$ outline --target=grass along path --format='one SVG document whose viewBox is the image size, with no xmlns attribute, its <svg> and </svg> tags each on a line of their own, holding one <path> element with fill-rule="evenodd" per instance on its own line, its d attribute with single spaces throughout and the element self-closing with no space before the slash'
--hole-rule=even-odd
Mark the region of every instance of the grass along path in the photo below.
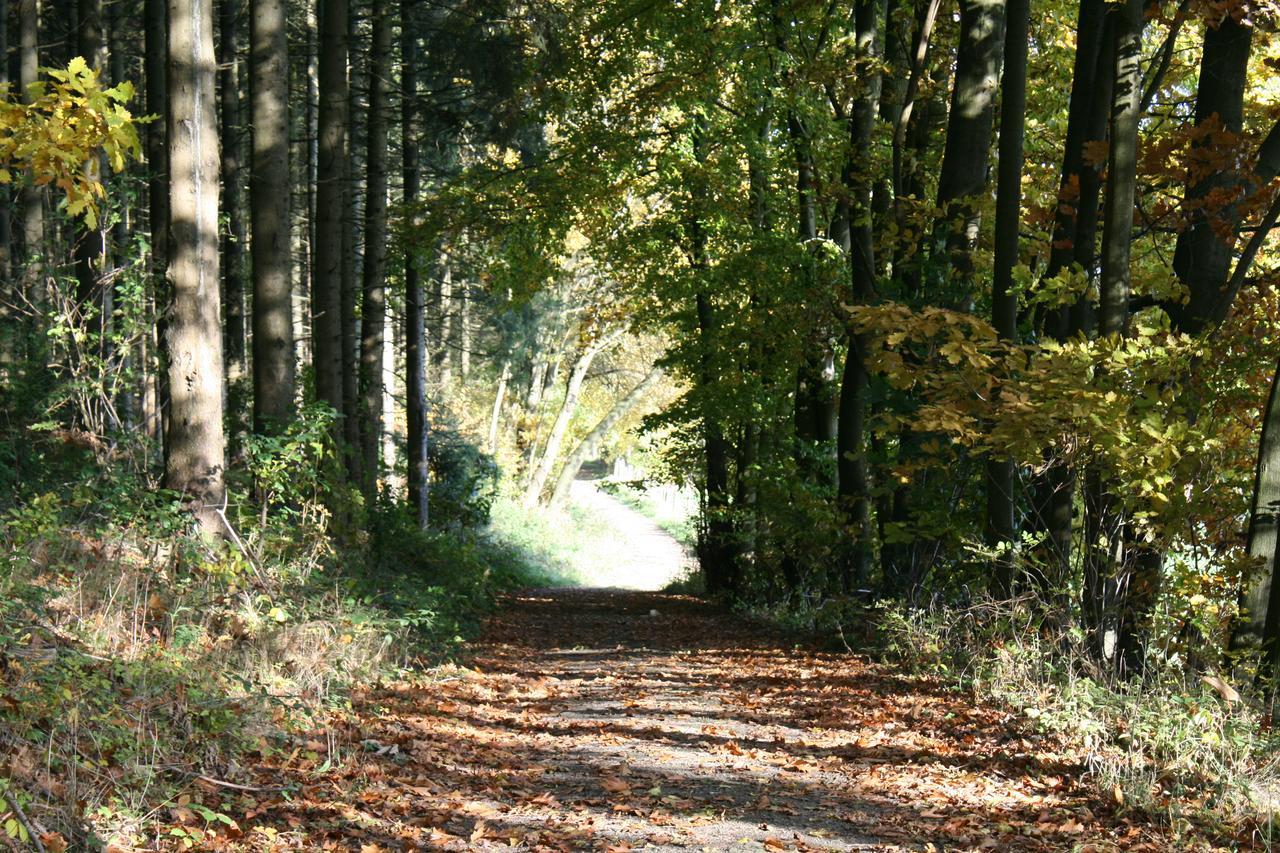
<svg viewBox="0 0 1280 853">
<path fill-rule="evenodd" d="M 237 826 L 208 843 L 221 849 L 456 850 L 568 850 L 1162 851 L 1213 847 L 1197 837 L 1179 839 L 1137 817 L 1125 817 L 1117 804 L 1082 782 L 1080 761 L 1053 742 L 1027 732 L 1014 715 L 853 656 L 796 651 L 770 632 L 690 598 L 618 590 L 544 590 L 514 596 L 469 651 L 468 665 L 439 672 L 434 679 L 372 687 L 358 694 L 353 709 L 291 743 L 263 744 L 258 764 L 241 780 L 259 789 L 288 788 L 290 795 L 204 787 L 205 806 L 233 816 Z M 1243 841 L 1227 840 L 1221 849 L 1242 849 Z"/>
</svg>

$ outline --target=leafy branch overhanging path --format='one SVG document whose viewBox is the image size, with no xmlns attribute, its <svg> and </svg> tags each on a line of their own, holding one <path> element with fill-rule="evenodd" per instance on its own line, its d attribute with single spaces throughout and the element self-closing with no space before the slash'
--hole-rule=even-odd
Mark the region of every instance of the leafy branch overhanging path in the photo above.
<svg viewBox="0 0 1280 853">
<path fill-rule="evenodd" d="M 230 850 L 247 843 L 258 849 L 403 850 L 935 850 L 1173 850 L 1181 847 L 1154 827 L 1117 815 L 1117 807 L 1079 781 L 1080 762 L 1046 739 L 1028 733 L 1016 716 L 853 656 L 797 651 L 763 628 L 686 597 L 615 590 L 547 590 L 516 595 L 471 648 L 468 665 L 446 672 L 439 681 L 378 686 L 358 695 L 353 710 L 291 748 L 264 755 L 256 773 L 262 784 L 301 784 L 293 800 L 244 797 L 240 839 L 228 839 Z"/>
</svg>

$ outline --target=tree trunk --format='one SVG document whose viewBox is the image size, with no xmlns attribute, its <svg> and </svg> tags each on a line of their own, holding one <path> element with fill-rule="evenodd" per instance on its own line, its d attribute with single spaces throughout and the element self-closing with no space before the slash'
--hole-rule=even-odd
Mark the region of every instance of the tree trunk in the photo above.
<svg viewBox="0 0 1280 853">
<path fill-rule="evenodd" d="M 361 429 L 364 408 L 360 397 L 359 366 L 360 341 L 358 307 L 360 292 L 359 269 L 359 227 L 364 203 L 362 170 L 359 161 L 365 155 L 362 146 L 363 113 L 359 99 L 366 86 L 360 38 L 360 18 L 362 10 L 358 2 L 348 2 L 348 100 L 342 229 L 341 296 L 341 353 L 344 417 L 341 424 L 344 438 L 344 457 L 350 482 L 358 485 L 364 483 Z"/>
<path fill-rule="evenodd" d="M 971 256 L 977 241 L 979 222 L 975 198 L 987 188 L 996 99 L 1004 46 L 1005 0 L 960 0 L 960 33 L 950 111 L 938 189 L 938 206 L 946 210 L 946 243 L 953 279 L 958 286 L 957 303 L 965 310 L 971 310 L 973 298 L 973 262 Z"/>
<path fill-rule="evenodd" d="M 873 301 L 876 293 L 876 265 L 872 216 L 873 188 L 871 167 L 873 133 L 883 78 L 877 67 L 882 51 L 878 41 L 880 3 L 875 0 L 860 0 L 855 7 L 856 46 L 859 60 L 858 75 L 864 77 L 863 94 L 854 105 L 850 121 L 850 150 L 844 169 L 844 182 L 849 201 L 843 217 L 849 224 L 849 259 L 853 302 L 863 305 Z M 869 384 L 865 363 L 867 341 L 850 329 L 847 333 L 848 351 L 842 373 L 837 434 L 837 484 L 839 497 L 854 532 L 853 554 L 842 572 L 846 592 L 866 582 L 872 553 L 871 530 L 870 480 L 866 458 L 866 418 Z"/>
<path fill-rule="evenodd" d="M 152 301 L 158 306 L 168 304 L 166 273 L 168 253 L 169 192 L 168 179 L 169 170 L 166 122 L 158 119 L 145 126 L 145 140 L 149 174 L 148 181 L 148 207 L 151 259 L 149 282 Z M 148 113 L 159 116 L 167 115 L 167 0 L 145 0 L 144 19 L 145 58 L 144 63 L 146 106 Z M 145 416 L 146 432 L 150 438 L 163 441 L 169 419 L 167 366 L 164 362 L 164 348 L 161 343 L 166 337 L 167 318 L 164 311 L 158 311 L 155 338 L 157 361 L 152 388 L 147 395 L 153 404 L 150 413 Z"/>
<path fill-rule="evenodd" d="M 1274 582 L 1277 560 L 1280 555 L 1280 363 L 1278 361 L 1265 409 L 1262 434 L 1260 440 L 1248 532 L 1247 551 L 1259 565 L 1246 588 L 1239 621 L 1234 627 L 1231 645 L 1233 649 L 1262 654 L 1257 678 L 1265 683 L 1274 677 L 1277 661 L 1280 657 L 1280 585 Z"/>
<path fill-rule="evenodd" d="M 1002 340 L 1015 344 L 1018 338 L 1017 299 L 1013 275 L 1018 259 L 1024 153 L 1024 129 L 1029 28 L 1029 0 L 1008 0 L 1004 74 L 1002 79 L 992 304 L 993 324 Z M 986 472 L 987 504 L 986 543 L 997 552 L 993 567 L 996 592 L 1005 598 L 1012 593 L 1015 566 L 1013 550 L 1016 536 L 1015 465 L 1012 459 L 992 455 L 988 460 Z"/>
<path fill-rule="evenodd" d="M 499 429 L 502 413 L 511 373 L 511 358 L 505 358 L 502 363 L 494 402 L 491 412 L 486 445 L 486 449 L 489 454 L 496 454 L 497 450 Z"/>
<path fill-rule="evenodd" d="M 662 375 L 661 369 L 655 366 L 629 393 L 618 401 L 609 412 L 582 440 L 570 454 L 561 470 L 548 505 L 552 508 L 562 507 L 568 500 L 571 487 L 583 464 L 598 454 L 603 442 L 615 428 L 646 396 Z"/>
<path fill-rule="evenodd" d="M 1228 241 L 1220 237 L 1222 224 L 1232 229 L 1239 218 L 1235 202 L 1246 189 L 1242 176 L 1232 169 L 1216 170 L 1207 179 L 1188 181 L 1184 203 L 1190 211 L 1190 225 L 1178 235 L 1173 261 L 1174 270 L 1188 291 L 1188 301 L 1168 306 L 1176 330 L 1195 334 L 1225 318 L 1234 294 L 1225 289 L 1234 249 L 1234 240 Z M 1239 134 L 1243 126 L 1243 107 L 1253 28 L 1227 13 L 1221 22 L 1206 28 L 1196 101 L 1195 120 L 1198 128 L 1214 120 L 1228 133 Z M 1222 144 L 1209 137 L 1198 142 L 1198 147 L 1213 149 Z M 1230 199 L 1227 203 L 1214 201 L 1214 197 Z"/>
<path fill-rule="evenodd" d="M 429 426 L 426 387 L 427 344 L 426 339 L 425 295 L 414 252 L 411 248 L 405 251 L 404 281 L 406 290 L 405 333 L 406 361 L 406 405 L 408 460 L 408 498 L 420 528 L 427 529 L 429 522 L 429 473 L 428 456 Z M 414 0 L 401 0 L 401 129 L 403 144 L 403 194 L 406 208 L 412 210 L 419 194 L 419 163 L 418 130 L 415 124 L 417 89 L 417 31 L 413 21 Z"/>
<path fill-rule="evenodd" d="M 243 127 L 238 45 L 239 16 L 242 6 L 240 0 L 219 0 L 218 76 L 221 116 L 222 189 L 221 198 L 225 229 L 222 234 L 223 324 L 231 451 L 234 457 L 239 437 L 248 429 L 244 381 L 248 370 L 245 307 L 245 244 L 247 236 L 244 214 L 245 201 L 240 172 L 243 155 Z"/>
<path fill-rule="evenodd" d="M 1130 289 L 1130 263 L 1137 162 L 1141 85 L 1141 40 L 1143 25 L 1143 0 L 1128 0 L 1111 11 L 1115 28 L 1115 64 L 1100 277 L 1099 333 L 1104 336 L 1124 336 L 1128 332 Z M 1087 501 L 1095 534 L 1088 537 L 1092 549 L 1087 557 L 1086 594 L 1092 598 L 1084 612 L 1093 614 L 1092 635 L 1093 648 L 1103 662 L 1122 670 L 1134 664 L 1134 638 L 1146 614 L 1131 611 L 1129 603 L 1143 599 L 1144 587 L 1159 579 L 1150 577 L 1148 562 L 1134 559 L 1126 547 L 1128 525 L 1105 477 L 1097 470 L 1090 472 Z"/>
<path fill-rule="evenodd" d="M 223 430 L 223 369 L 218 284 L 219 259 L 218 242 L 219 153 L 216 123 L 215 73 L 212 0 L 168 0 L 168 111 L 166 116 L 170 170 L 168 278 L 172 295 L 166 339 L 168 358 L 171 418 L 166 447 L 166 487 L 184 494 L 202 527 L 209 532 L 221 531 L 220 516 L 225 500 L 225 442 Z"/>
<path fill-rule="evenodd" d="M 543 491 L 558 457 L 565 434 L 576 411 L 583 383 L 596 356 L 613 343 L 615 336 L 610 335 L 587 344 L 576 359 L 567 380 L 565 397 L 549 434 L 545 448 L 524 495 L 525 506 L 533 506 L 541 500 Z"/>
<path fill-rule="evenodd" d="M 316 189 L 315 267 L 312 288 L 312 344 L 317 398 L 344 416 L 342 345 L 342 273 L 343 223 L 346 205 L 345 188 L 347 154 L 348 100 L 347 60 L 348 38 L 348 0 L 318 0 L 321 4 L 319 67 L 318 154 Z"/>
<path fill-rule="evenodd" d="M 291 182 L 289 147 L 288 58 L 286 0 L 254 0 L 250 23 L 251 54 L 252 166 L 251 196 L 253 293 L 252 306 L 254 431 L 263 434 L 276 431 L 293 417 L 295 392 L 295 362 L 292 309 L 292 266 L 290 232 Z"/>
<path fill-rule="evenodd" d="M 28 299 L 36 309 L 42 310 L 47 306 L 40 260 L 44 250 L 44 194 L 42 188 L 25 184 L 20 193 L 20 205 L 22 213 L 22 229 L 25 272 L 25 287 Z M 19 0 L 19 85 L 24 102 L 30 102 L 28 87 L 37 81 L 40 64 L 39 41 L 40 0 Z M 156 4 L 162 0 L 149 0 Z"/>
<path fill-rule="evenodd" d="M 362 327 L 360 352 L 363 411 L 361 435 L 363 489 L 367 505 L 371 505 L 376 497 L 379 468 L 379 452 L 383 427 L 381 413 L 384 382 L 382 374 L 386 304 L 385 292 L 387 228 L 387 167 L 389 84 L 392 44 L 391 12 L 385 5 L 375 4 L 373 8 L 372 41 L 369 70 L 369 98 L 367 128 L 367 189 L 365 215 L 365 246 L 362 289 Z"/>
</svg>

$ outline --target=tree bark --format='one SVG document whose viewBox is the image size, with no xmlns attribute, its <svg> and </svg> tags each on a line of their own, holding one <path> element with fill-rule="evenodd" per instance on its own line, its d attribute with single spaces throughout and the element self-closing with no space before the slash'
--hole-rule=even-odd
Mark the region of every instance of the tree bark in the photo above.
<svg viewBox="0 0 1280 853">
<path fill-rule="evenodd" d="M 595 358 L 615 341 L 616 335 L 608 335 L 585 345 L 576 359 L 567 379 L 565 397 L 551 429 L 539 463 L 534 471 L 524 495 L 524 504 L 531 507 L 541 500 L 543 491 L 558 458 L 565 434 L 576 411 L 583 383 Z"/>
<path fill-rule="evenodd" d="M 1115 28 L 1115 73 L 1112 99 L 1106 194 L 1103 217 L 1103 243 L 1099 284 L 1099 333 L 1104 336 L 1126 336 L 1129 320 L 1131 244 L 1136 185 L 1141 85 L 1141 41 L 1143 26 L 1143 0 L 1128 0 L 1111 11 Z M 1134 553 L 1127 545 L 1131 524 L 1124 517 L 1107 478 L 1096 469 L 1089 473 L 1087 502 L 1091 547 L 1086 557 L 1086 614 L 1091 616 L 1092 647 L 1103 662 L 1120 670 L 1132 671 L 1141 653 L 1136 647 L 1137 633 L 1146 614 L 1135 607 L 1148 599 L 1148 587 L 1158 581 L 1158 564 L 1155 578 L 1148 560 L 1133 559 Z"/>
<path fill-rule="evenodd" d="M 255 0 L 250 18 L 251 59 L 252 169 L 251 195 L 253 295 L 252 299 L 254 411 L 254 430 L 260 434 L 274 432 L 293 417 L 295 392 L 295 361 L 292 308 L 292 263 L 290 233 L 291 181 L 289 148 L 288 53 L 285 0 Z"/>
<path fill-rule="evenodd" d="M 238 47 L 240 0 L 219 0 L 218 74 L 221 128 L 222 175 L 222 211 L 226 224 L 222 239 L 224 350 L 231 409 L 230 415 L 236 430 L 243 429 L 244 415 L 239 404 L 241 393 L 237 386 L 247 372 L 245 309 L 244 252 L 246 232 L 243 214 L 244 202 L 240 176 L 243 126 L 242 118 Z"/>
<path fill-rule="evenodd" d="M 1234 235 L 1236 201 L 1246 188 L 1243 177 L 1232 169 L 1218 170 L 1203 180 L 1189 180 L 1184 203 L 1190 210 L 1190 225 L 1178 235 L 1173 262 L 1174 271 L 1188 290 L 1188 301 L 1168 306 L 1175 329 L 1194 335 L 1225 318 L 1233 295 L 1225 292 L 1235 241 L 1222 239 L 1222 227 Z M 1244 97 L 1253 31 L 1252 25 L 1237 21 L 1229 12 L 1219 24 L 1206 27 L 1197 94 L 1195 117 L 1197 128 L 1216 120 L 1226 132 L 1239 134 L 1243 126 Z M 1220 145 L 1210 137 L 1197 143 L 1196 150 L 1213 152 Z M 1228 204 L 1214 203 L 1212 196 L 1234 197 Z M 1207 210 L 1205 204 L 1221 207 Z"/>
<path fill-rule="evenodd" d="M 218 283 L 219 260 L 218 239 L 219 152 L 216 122 L 215 71 L 212 0 L 168 0 L 168 109 L 166 117 L 170 169 L 168 278 L 172 295 L 166 339 L 168 359 L 171 417 L 166 446 L 166 487 L 184 494 L 201 526 L 208 532 L 221 531 L 221 511 L 225 501 L 225 440 L 223 430 L 223 374 Z"/>
<path fill-rule="evenodd" d="M 566 460 L 559 474 L 548 505 L 552 508 L 562 507 L 568 500 L 571 487 L 583 464 L 599 453 L 602 444 L 616 426 L 640 404 L 662 375 L 661 368 L 653 367 L 645 377 L 626 395 L 615 403 L 612 409 L 579 443 Z"/>
<path fill-rule="evenodd" d="M 365 246 L 362 287 L 362 317 L 360 359 L 363 408 L 361 439 L 363 490 L 368 506 L 376 499 L 379 470 L 379 454 L 383 426 L 381 415 L 384 382 L 382 371 L 386 309 L 385 286 L 387 250 L 387 167 L 389 84 L 392 44 L 391 12 L 384 4 L 374 4 L 369 75 L 370 90 L 367 126 L 367 187 L 365 215 Z"/>
<path fill-rule="evenodd" d="M 428 463 L 429 433 L 428 405 L 426 393 L 426 374 L 427 356 L 425 295 L 415 253 L 406 249 L 404 274 L 406 293 L 406 402 L 408 461 L 408 498 L 419 527 L 425 530 L 429 524 L 429 467 Z M 403 192 L 405 205 L 411 212 L 419 194 L 419 165 L 418 129 L 415 122 L 418 62 L 417 31 L 413 18 L 414 0 L 401 0 L 401 128 L 403 144 Z"/>
<path fill-rule="evenodd" d="M 883 79 L 877 64 L 882 52 L 878 37 L 880 10 L 885 7 L 877 0 L 861 0 L 855 6 L 855 32 L 859 76 L 864 79 L 862 95 L 854 105 L 849 123 L 849 153 L 844 169 L 844 183 L 848 199 L 843 217 L 849 224 L 849 259 L 853 302 L 863 305 L 874 300 L 876 292 L 876 268 L 872 215 L 873 191 L 871 164 L 873 133 Z M 851 329 L 847 330 L 848 350 L 842 372 L 837 433 L 837 493 L 854 531 L 853 553 L 842 574 L 846 592 L 866 582 L 872 554 L 872 529 L 869 474 L 866 458 L 866 414 L 869 401 L 869 382 L 865 366 L 866 340 Z"/>
<path fill-rule="evenodd" d="M 511 375 L 511 358 L 505 358 L 502 363 L 495 397 L 490 416 L 486 447 L 488 453 L 493 454 L 497 453 L 499 427 L 501 422 L 501 417 Z"/>
<path fill-rule="evenodd" d="M 20 193 L 20 205 L 22 213 L 23 261 L 26 267 L 25 284 L 28 300 L 38 309 L 43 309 L 46 303 L 40 259 L 44 248 L 44 216 L 43 189 L 32 185 L 24 185 Z M 40 64 L 39 38 L 40 0 L 19 0 L 19 85 L 24 102 L 29 103 L 28 87 L 37 81 Z"/>
<path fill-rule="evenodd" d="M 960 34 L 950 112 L 938 189 L 938 206 L 946 209 L 946 244 L 953 278 L 958 286 L 958 301 L 963 310 L 972 310 L 973 264 L 971 256 L 977 241 L 979 223 L 974 198 L 987 189 L 990 153 L 993 134 L 996 96 L 1003 54 L 1005 17 L 1005 0 L 960 0 Z"/>
<path fill-rule="evenodd" d="M 1030 8 L 1029 0 L 1008 0 L 1007 11 L 1004 73 L 1002 78 L 992 304 L 993 324 L 1002 341 L 1014 343 L 1018 340 L 1017 297 L 1014 287 L 1014 269 L 1018 261 L 1024 155 L 1024 132 Z M 994 454 L 988 458 L 986 473 L 987 503 L 986 537 L 988 546 L 996 552 L 993 568 L 995 589 L 1003 597 L 1012 594 L 1015 567 L 1013 550 L 1017 533 L 1014 460 Z"/>
<path fill-rule="evenodd" d="M 315 209 L 316 231 L 314 280 L 312 286 L 312 343 L 317 397 L 341 416 L 347 414 L 344 406 L 342 348 L 342 259 L 347 149 L 348 106 L 347 52 L 348 48 L 348 0 L 319 0 L 321 7 L 319 62 L 318 154 Z"/>
<path fill-rule="evenodd" d="M 166 273 L 168 252 L 169 193 L 168 178 L 169 173 L 166 121 L 156 120 L 145 127 L 145 141 L 148 166 L 148 214 L 150 237 L 151 263 L 149 273 L 151 298 L 156 305 L 168 304 Z M 159 116 L 167 115 L 167 15 L 166 0 L 145 0 L 144 19 L 145 58 L 144 67 L 146 104 L 148 113 Z M 163 441 L 169 417 L 167 367 L 164 362 L 164 347 L 160 344 L 166 337 L 167 318 L 161 310 L 158 314 L 155 342 L 158 360 L 152 389 L 147 393 L 153 407 L 145 417 L 146 431 L 149 437 Z"/>
</svg>

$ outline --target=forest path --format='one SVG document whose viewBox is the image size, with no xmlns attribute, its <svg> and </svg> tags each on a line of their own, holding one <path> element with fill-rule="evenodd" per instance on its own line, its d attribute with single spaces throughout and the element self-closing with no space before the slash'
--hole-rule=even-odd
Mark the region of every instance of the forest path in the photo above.
<svg viewBox="0 0 1280 853">
<path fill-rule="evenodd" d="M 767 628 L 686 597 L 610 590 L 533 590 L 513 597 L 470 648 L 467 666 L 438 670 L 433 677 L 358 691 L 352 711 L 263 758 L 258 785 L 300 784 L 291 800 L 256 801 L 252 818 L 278 847 L 252 844 L 252 849 L 441 850 L 625 851 L 630 850 L 1091 851 L 1181 849 L 1157 830 L 1115 815 L 1114 804 L 1080 781 L 1080 762 L 1051 742 L 1026 732 L 1017 716 L 854 656 L 796 650 Z"/>
<path fill-rule="evenodd" d="M 571 502 L 585 509 L 607 526 L 613 535 L 613 542 L 607 559 L 592 567 L 591 582 L 596 586 L 622 589 L 656 591 L 664 588 L 686 573 L 691 564 L 691 558 L 684 546 L 650 519 L 598 487 L 596 481 L 579 479 L 573 482 L 570 493 Z"/>
</svg>

